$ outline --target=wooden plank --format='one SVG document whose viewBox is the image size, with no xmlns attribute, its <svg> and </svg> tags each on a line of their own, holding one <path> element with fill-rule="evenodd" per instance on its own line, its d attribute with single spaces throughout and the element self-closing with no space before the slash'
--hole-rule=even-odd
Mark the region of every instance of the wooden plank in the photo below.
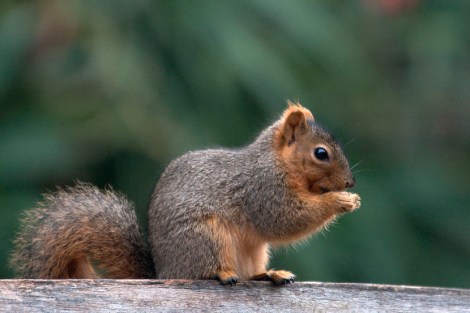
<svg viewBox="0 0 470 313">
<path fill-rule="evenodd" d="M 470 290 L 441 288 L 382 285 L 335 283 L 298 282 L 288 286 L 277 287 L 265 282 L 243 282 L 233 286 L 222 286 L 215 281 L 161 280 L 0 280 L 0 311 L 5 312 L 188 312 L 324 312 L 470 312 Z"/>
</svg>

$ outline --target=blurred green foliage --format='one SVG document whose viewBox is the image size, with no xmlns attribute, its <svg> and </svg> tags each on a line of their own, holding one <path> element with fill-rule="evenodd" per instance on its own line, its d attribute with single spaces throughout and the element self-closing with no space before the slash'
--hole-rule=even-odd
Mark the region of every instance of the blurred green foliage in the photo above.
<svg viewBox="0 0 470 313">
<path fill-rule="evenodd" d="M 283 111 L 286 99 L 299 100 L 344 143 L 351 164 L 359 163 L 354 169 L 358 182 L 355 190 L 363 197 L 363 207 L 353 214 L 345 216 L 329 229 L 303 244 L 275 250 L 272 266 L 294 270 L 300 280 L 342 281 L 470 287 L 470 10 L 470 1 L 367 0 L 359 1 L 268 1 L 264 0 L 214 1 L 3 1 L 0 5 L 0 219 L 0 278 L 13 277 L 6 263 L 21 211 L 34 205 L 43 193 L 60 185 L 71 185 L 77 179 L 102 186 L 109 184 L 128 195 L 136 204 L 143 225 L 147 203 L 156 181 L 167 163 L 186 151 L 214 146 L 237 147 L 248 143 Z"/>
</svg>

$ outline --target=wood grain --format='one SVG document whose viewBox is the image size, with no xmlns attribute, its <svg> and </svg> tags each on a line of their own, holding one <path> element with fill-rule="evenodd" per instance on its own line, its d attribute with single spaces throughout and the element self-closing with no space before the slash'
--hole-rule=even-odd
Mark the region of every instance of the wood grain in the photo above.
<svg viewBox="0 0 470 313">
<path fill-rule="evenodd" d="M 233 286 L 222 286 L 215 281 L 160 280 L 0 280 L 0 312 L 181 312 L 355 312 L 470 312 L 470 290 L 462 289 L 338 283 L 298 282 L 288 286 L 277 287 L 265 282 L 243 282 Z"/>
</svg>

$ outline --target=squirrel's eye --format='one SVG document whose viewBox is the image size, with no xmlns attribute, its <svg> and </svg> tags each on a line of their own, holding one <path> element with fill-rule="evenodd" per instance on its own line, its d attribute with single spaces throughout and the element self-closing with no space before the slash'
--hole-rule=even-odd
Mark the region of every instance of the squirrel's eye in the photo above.
<svg viewBox="0 0 470 313">
<path fill-rule="evenodd" d="M 319 147 L 314 149 L 314 155 L 318 160 L 325 161 L 329 159 L 329 157 L 328 153 L 325 148 Z"/>
</svg>

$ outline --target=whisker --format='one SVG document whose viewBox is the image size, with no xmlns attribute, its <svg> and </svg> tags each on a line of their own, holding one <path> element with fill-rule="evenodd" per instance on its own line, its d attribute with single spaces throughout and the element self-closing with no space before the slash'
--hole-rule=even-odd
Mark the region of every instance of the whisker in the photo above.
<svg viewBox="0 0 470 313">
<path fill-rule="evenodd" d="M 353 139 L 349 140 L 346 144 L 345 143 L 343 147 L 345 148 L 350 144 L 356 141 L 356 139 Z"/>
<path fill-rule="evenodd" d="M 361 169 L 359 170 L 354 171 L 351 173 L 356 174 L 362 172 L 369 171 L 367 172 L 378 173 L 378 171 L 377 170 L 367 169 Z"/>
<path fill-rule="evenodd" d="M 360 161 L 353 166 L 351 167 L 351 171 L 352 170 L 359 165 L 365 161 L 363 160 Z"/>
</svg>

